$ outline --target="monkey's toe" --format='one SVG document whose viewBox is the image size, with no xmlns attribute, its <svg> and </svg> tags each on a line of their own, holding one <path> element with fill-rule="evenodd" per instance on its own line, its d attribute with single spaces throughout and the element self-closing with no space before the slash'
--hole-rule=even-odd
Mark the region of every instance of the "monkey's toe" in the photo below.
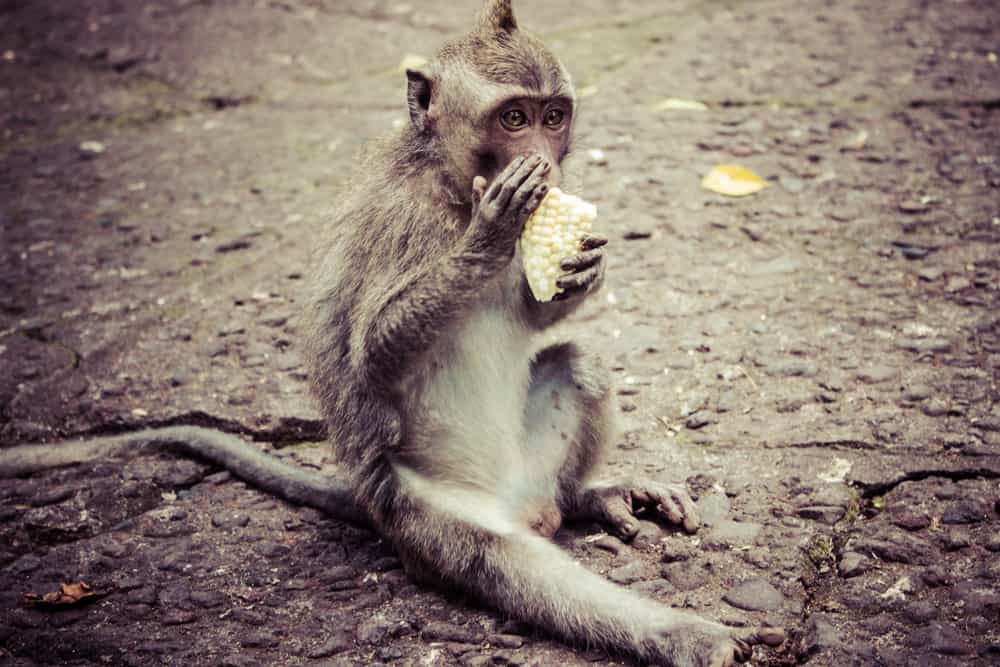
<svg viewBox="0 0 1000 667">
<path fill-rule="evenodd" d="M 780 646 L 786 640 L 786 635 L 783 629 L 772 627 L 760 627 L 753 630 L 735 633 L 715 647 L 708 657 L 707 664 L 711 667 L 731 667 L 737 664 L 746 663 L 752 658 L 754 647 L 760 645 L 772 647 Z"/>
<path fill-rule="evenodd" d="M 736 651 L 736 647 L 730 645 L 720 647 L 712 654 L 707 663 L 708 667 L 731 667 L 737 663 Z M 745 662 L 745 660 L 741 660 L 738 662 Z"/>
<path fill-rule="evenodd" d="M 630 541 L 638 532 L 639 524 L 630 505 L 622 498 L 611 498 L 606 500 L 600 510 L 598 518 L 604 521 L 612 532 L 625 541 Z"/>
</svg>

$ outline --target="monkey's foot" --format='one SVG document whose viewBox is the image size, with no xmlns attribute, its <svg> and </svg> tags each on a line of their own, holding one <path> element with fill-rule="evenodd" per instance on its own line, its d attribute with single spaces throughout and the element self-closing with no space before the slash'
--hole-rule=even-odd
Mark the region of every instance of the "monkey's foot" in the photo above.
<svg viewBox="0 0 1000 667">
<path fill-rule="evenodd" d="M 647 481 L 630 481 L 630 482 L 595 485 L 583 491 L 579 507 L 579 514 L 606 523 L 611 530 L 627 541 L 633 538 L 638 531 L 639 525 L 636 515 L 643 510 L 650 510 L 657 516 L 672 524 L 681 525 L 689 532 L 695 532 L 699 525 L 696 508 L 684 486 Z"/>
<path fill-rule="evenodd" d="M 781 628 L 767 627 L 761 627 L 754 630 L 733 633 L 730 639 L 719 646 L 711 653 L 708 663 L 709 667 L 729 667 L 737 663 L 744 663 L 750 660 L 755 646 L 762 645 L 773 647 L 781 646 L 785 639 L 785 633 Z"/>
<path fill-rule="evenodd" d="M 715 623 L 703 621 L 689 624 L 672 624 L 649 643 L 655 649 L 652 658 L 680 666 L 703 667 L 730 667 L 750 660 L 755 646 L 766 646 L 775 647 L 781 645 L 786 637 L 784 630 L 772 627 L 761 627 L 751 630 L 734 630 Z"/>
</svg>

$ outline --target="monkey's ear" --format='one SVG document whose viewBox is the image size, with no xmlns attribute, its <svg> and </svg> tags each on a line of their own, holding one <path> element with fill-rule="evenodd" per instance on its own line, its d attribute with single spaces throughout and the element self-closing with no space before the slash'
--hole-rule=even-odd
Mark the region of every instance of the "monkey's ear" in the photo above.
<svg viewBox="0 0 1000 667">
<path fill-rule="evenodd" d="M 406 73 L 408 86 L 407 91 L 407 100 L 411 122 L 419 132 L 423 132 L 428 126 L 428 112 L 430 108 L 432 91 L 432 83 L 430 77 L 425 73 L 415 69 L 407 69 Z"/>
<path fill-rule="evenodd" d="M 483 27 L 493 32 L 500 33 L 512 33 L 517 30 L 518 26 L 512 7 L 511 0 L 490 0 L 484 9 L 481 18 L 481 23 Z"/>
</svg>

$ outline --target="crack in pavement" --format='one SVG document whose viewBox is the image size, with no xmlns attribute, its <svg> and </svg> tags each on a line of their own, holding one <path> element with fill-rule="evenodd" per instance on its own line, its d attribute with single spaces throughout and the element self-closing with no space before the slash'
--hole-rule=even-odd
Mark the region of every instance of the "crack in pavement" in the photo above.
<svg viewBox="0 0 1000 667">
<path fill-rule="evenodd" d="M 888 493 L 904 482 L 913 481 L 922 481 L 932 478 L 941 478 L 956 481 L 976 479 L 1000 479 L 1000 470 L 985 467 L 951 470 L 933 469 L 910 471 L 890 480 L 879 482 L 870 483 L 854 480 L 850 481 L 851 486 L 859 490 L 863 499 L 870 499 Z"/>
<path fill-rule="evenodd" d="M 167 418 L 159 419 L 134 419 L 122 417 L 112 419 L 87 429 L 59 434 L 59 439 L 86 439 L 114 435 L 124 435 L 132 432 L 176 426 L 198 426 L 248 438 L 256 442 L 267 442 L 276 448 L 309 442 L 326 441 L 326 429 L 320 420 L 301 417 L 284 417 L 279 420 L 278 424 L 270 428 L 252 428 L 235 419 L 221 417 L 201 411 L 190 411 Z M 44 441 L 36 439 L 1 444 L 31 444 Z"/>
<path fill-rule="evenodd" d="M 807 441 L 784 443 L 762 443 L 763 449 L 798 449 L 817 448 L 840 449 L 867 450 L 875 450 L 880 448 L 876 445 L 862 440 L 846 439 L 839 439 L 837 440 L 825 440 Z"/>
</svg>

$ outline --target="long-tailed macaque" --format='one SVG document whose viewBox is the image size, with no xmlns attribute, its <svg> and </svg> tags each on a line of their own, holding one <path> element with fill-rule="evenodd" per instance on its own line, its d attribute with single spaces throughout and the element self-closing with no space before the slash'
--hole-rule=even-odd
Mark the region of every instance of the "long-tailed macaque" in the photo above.
<svg viewBox="0 0 1000 667">
<path fill-rule="evenodd" d="M 516 246 L 526 219 L 560 177 L 560 166 L 571 145 L 575 106 L 573 87 L 563 66 L 536 38 L 519 28 L 508 0 L 493 0 L 472 33 L 446 45 L 425 68 L 407 71 L 410 124 L 371 153 L 340 209 L 317 275 L 317 294 L 310 313 L 311 379 L 356 501 L 396 547 L 410 573 L 467 592 L 508 613 L 573 642 L 598 644 L 658 663 L 723 665 L 748 659 L 755 643 L 780 644 L 782 633 L 772 628 L 737 632 L 635 595 L 582 568 L 548 540 L 564 518 L 596 517 L 627 538 L 639 525 L 632 511 L 645 507 L 692 532 L 699 525 L 694 507 L 685 489 L 651 482 L 612 484 L 593 481 L 590 475 L 612 433 L 613 406 L 609 380 L 596 356 L 569 342 L 540 347 L 539 333 L 577 308 L 603 281 L 605 239 L 588 235 L 577 254 L 564 259 L 560 299 L 540 304 L 530 294 Z"/>
</svg>

